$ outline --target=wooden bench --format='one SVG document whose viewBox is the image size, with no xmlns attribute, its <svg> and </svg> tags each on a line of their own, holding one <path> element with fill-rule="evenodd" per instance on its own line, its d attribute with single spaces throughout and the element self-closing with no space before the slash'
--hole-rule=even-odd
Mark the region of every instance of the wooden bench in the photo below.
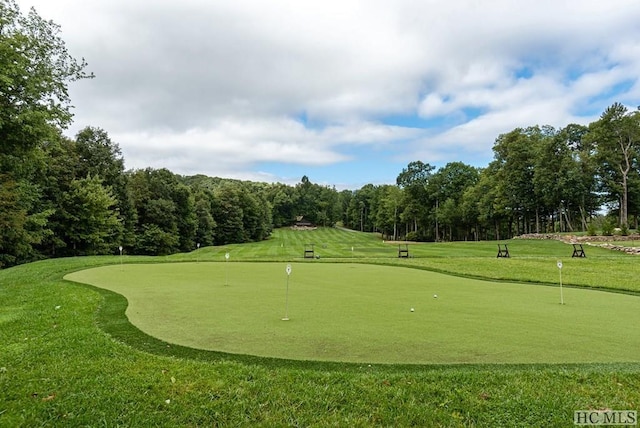
<svg viewBox="0 0 640 428">
<path fill-rule="evenodd" d="M 573 246 L 573 252 L 572 257 L 579 257 L 583 258 L 586 257 L 582 244 L 572 244 Z"/>
<path fill-rule="evenodd" d="M 409 255 L 408 244 L 399 244 L 398 253 L 398 257 L 401 258 L 409 258 Z"/>
<path fill-rule="evenodd" d="M 308 244 L 305 246 L 304 257 L 305 258 L 315 258 L 314 255 L 314 244 Z"/>
<path fill-rule="evenodd" d="M 496 257 L 499 258 L 510 258 L 510 256 L 508 248 L 506 244 L 502 245 L 503 244 L 498 244 L 498 252 Z"/>
</svg>

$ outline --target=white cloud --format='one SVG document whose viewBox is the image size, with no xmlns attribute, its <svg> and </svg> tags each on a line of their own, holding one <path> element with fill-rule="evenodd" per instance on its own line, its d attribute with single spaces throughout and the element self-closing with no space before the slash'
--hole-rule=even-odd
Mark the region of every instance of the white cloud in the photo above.
<svg viewBox="0 0 640 428">
<path fill-rule="evenodd" d="M 640 4 L 637 0 L 497 1 L 332 0 L 310 1 L 204 0 L 18 0 L 23 7 L 34 4 L 42 15 L 62 25 L 62 35 L 73 55 L 85 57 L 97 79 L 73 83 L 70 89 L 77 113 L 74 131 L 88 125 L 103 127 L 121 146 L 129 167 L 165 166 L 180 173 L 204 173 L 233 176 L 271 176 L 259 171 L 261 164 L 271 162 L 309 166 L 344 164 L 357 160 L 359 150 L 382 147 L 395 152 L 395 159 L 452 162 L 471 152 L 474 160 L 490 158 L 493 139 L 515 127 L 542 124 L 562 126 L 572 122 L 587 122 L 614 101 L 640 105 Z M 406 127 L 383 125 L 387 117 L 422 118 L 430 127 L 424 130 L 414 129 L 410 118 Z M 627 85 L 627 94 L 611 93 L 623 83 Z"/>
<path fill-rule="evenodd" d="M 328 165 L 349 161 L 350 157 L 340 153 L 335 149 L 345 144 L 360 145 L 387 145 L 393 142 L 414 138 L 423 132 L 419 130 L 369 123 L 353 123 L 332 126 L 319 130 L 308 129 L 299 122 L 285 117 L 254 120 L 240 120 L 232 117 L 221 119 L 207 129 L 192 129 L 182 133 L 166 129 L 152 133 L 124 133 L 111 135 L 122 146 L 128 168 L 165 167 L 175 172 L 184 174 L 203 173 L 208 175 L 236 177 L 248 175 L 243 172 L 261 163 L 268 162 L 314 166 Z"/>
</svg>

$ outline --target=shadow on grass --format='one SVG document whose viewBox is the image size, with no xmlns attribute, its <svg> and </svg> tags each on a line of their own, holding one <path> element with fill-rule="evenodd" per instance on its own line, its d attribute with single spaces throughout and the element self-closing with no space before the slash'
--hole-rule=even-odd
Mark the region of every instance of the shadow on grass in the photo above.
<svg viewBox="0 0 640 428">
<path fill-rule="evenodd" d="M 97 312 L 97 326 L 114 339 L 134 348 L 155 355 L 209 362 L 235 362 L 250 365 L 259 365 L 267 368 L 349 372 L 363 372 L 370 371 L 395 373 L 404 372 L 444 371 L 461 370 L 494 372 L 499 371 L 538 371 L 548 369 L 555 370 L 581 370 L 614 372 L 637 372 L 640 368 L 640 364 L 636 363 L 553 364 L 412 364 L 379 364 L 299 360 L 264 357 L 242 354 L 236 354 L 192 348 L 166 342 L 146 334 L 130 323 L 125 313 L 129 302 L 124 296 L 114 292 L 82 283 L 82 285 L 97 292 L 104 298 Z"/>
</svg>

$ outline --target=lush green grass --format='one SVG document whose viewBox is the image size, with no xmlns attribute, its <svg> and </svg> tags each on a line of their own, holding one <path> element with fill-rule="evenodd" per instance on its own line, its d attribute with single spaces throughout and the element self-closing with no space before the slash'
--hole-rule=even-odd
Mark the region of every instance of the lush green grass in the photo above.
<svg viewBox="0 0 640 428">
<path fill-rule="evenodd" d="M 508 260 L 496 258 L 497 248 L 496 242 L 416 243 L 409 244 L 410 259 L 398 259 L 398 244 L 381 241 L 378 235 L 343 231 L 339 229 L 330 228 L 310 231 L 277 230 L 272 239 L 251 245 L 235 245 L 203 248 L 197 251 L 166 257 L 167 261 L 192 261 L 203 260 L 224 261 L 226 252 L 230 254 L 230 260 L 257 261 L 267 260 L 288 262 L 303 259 L 305 245 L 312 242 L 320 259 L 306 262 L 348 262 L 365 260 L 370 263 L 407 266 L 468 277 L 535 283 L 557 284 L 559 280 L 557 261 L 563 261 L 563 282 L 567 285 L 572 285 L 624 291 L 640 292 L 640 282 L 636 279 L 640 258 L 593 246 L 585 246 L 586 259 L 572 258 L 573 246 L 554 240 L 510 240 L 501 242 L 508 245 L 511 256 Z"/>
<path fill-rule="evenodd" d="M 640 239 L 636 240 L 630 240 L 618 241 L 604 242 L 606 243 L 619 246 L 630 247 L 636 247 L 640 246 Z"/>
<path fill-rule="evenodd" d="M 329 360 L 374 363 L 459 363 L 640 362 L 640 321 L 640 297 L 578 289 L 564 290 L 565 306 L 560 306 L 559 288 L 488 282 L 399 267 L 377 266 L 360 264 L 294 263 L 290 287 L 288 311 L 291 322 L 281 322 L 286 310 L 286 276 L 284 263 L 202 263 L 145 264 L 108 266 L 72 273 L 64 278 L 99 286 L 124 295 L 130 303 L 126 314 L 131 322 L 147 333 L 171 343 L 193 347 L 235 353 L 305 360 Z M 625 343 L 624 347 L 604 347 L 606 342 Z"/>
<path fill-rule="evenodd" d="M 571 426 L 575 409 L 640 409 L 640 365 L 636 363 L 616 364 L 540 365 L 435 365 L 421 366 L 314 363 L 232 356 L 171 345 L 141 333 L 123 318 L 127 303 L 119 294 L 63 281 L 64 274 L 96 266 L 120 263 L 119 257 L 48 260 L 0 271 L 0 426 L 372 426 Z M 432 256 L 420 258 L 417 246 L 409 246 L 416 257 L 409 260 L 396 260 L 393 247 L 375 241 L 373 236 L 326 238 L 327 247 L 344 248 L 338 252 L 344 261 L 350 261 L 350 241 L 391 253 L 358 262 L 400 263 L 473 275 L 522 276 L 518 271 L 532 259 L 550 272 L 531 270 L 528 281 L 555 282 L 555 259 L 562 256 L 567 276 L 580 285 L 580 278 L 601 277 L 601 284 L 628 290 L 636 289 L 638 258 L 587 248 L 587 259 L 569 261 L 570 247 L 550 242 L 525 244 L 540 254 L 524 254 L 513 241 L 512 260 L 495 260 L 495 244 L 471 243 L 440 250 L 434 243 Z M 303 261 L 301 255 L 309 236 L 304 234 L 288 256 L 271 241 L 253 245 L 205 248 L 193 253 L 162 258 L 124 257 L 126 263 L 172 260 L 221 260 L 228 250 L 233 260 L 274 260 L 316 264 L 325 260 L 324 249 L 319 261 Z M 602 347 L 625 347 L 625 343 L 605 342 Z M 497 264 L 483 270 L 481 260 Z M 589 274 L 592 265 L 603 270 Z M 478 257 L 471 265 L 463 262 Z"/>
</svg>

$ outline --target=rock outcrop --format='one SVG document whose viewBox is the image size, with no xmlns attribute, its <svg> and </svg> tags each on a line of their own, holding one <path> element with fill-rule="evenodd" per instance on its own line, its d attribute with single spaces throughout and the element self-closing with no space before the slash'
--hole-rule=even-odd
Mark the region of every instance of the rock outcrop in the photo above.
<svg viewBox="0 0 640 428">
<path fill-rule="evenodd" d="M 618 235 L 614 236 L 581 236 L 562 234 L 526 234 L 513 238 L 516 239 L 529 239 L 558 240 L 570 244 L 577 244 L 577 243 L 600 247 L 617 251 L 621 251 L 629 254 L 640 255 L 640 246 L 627 246 L 614 244 L 611 242 L 616 242 L 629 241 L 640 245 L 640 234 L 636 234 L 625 236 Z"/>
</svg>

